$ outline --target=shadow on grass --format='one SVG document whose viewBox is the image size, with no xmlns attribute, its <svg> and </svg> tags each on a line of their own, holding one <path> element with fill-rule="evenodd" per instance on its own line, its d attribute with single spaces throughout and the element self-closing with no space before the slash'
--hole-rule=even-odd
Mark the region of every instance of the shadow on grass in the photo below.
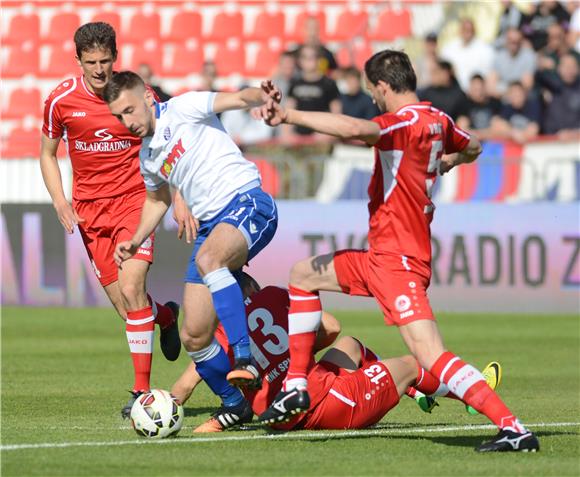
<svg viewBox="0 0 580 477">
<path fill-rule="evenodd" d="M 487 435 L 465 436 L 428 436 L 424 435 L 419 438 L 431 440 L 434 443 L 450 446 L 469 447 L 477 447 L 482 443 L 491 439 L 494 434 L 492 433 Z M 540 446 L 541 446 L 541 437 L 564 436 L 573 436 L 578 437 L 578 433 L 562 431 L 551 431 L 546 430 L 534 432 L 536 436 L 540 439 Z M 408 436 L 388 436 L 391 437 L 398 438 L 415 439 L 414 437 Z"/>
<path fill-rule="evenodd" d="M 187 417 L 195 417 L 201 415 L 208 414 L 212 415 L 211 414 L 216 411 L 218 407 L 214 406 L 215 407 L 204 407 L 188 408 L 184 408 L 184 416 Z"/>
</svg>

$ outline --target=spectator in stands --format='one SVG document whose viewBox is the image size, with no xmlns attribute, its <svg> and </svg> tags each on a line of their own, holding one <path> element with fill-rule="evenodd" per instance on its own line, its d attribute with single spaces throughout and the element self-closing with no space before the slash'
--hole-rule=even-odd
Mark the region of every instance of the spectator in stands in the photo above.
<svg viewBox="0 0 580 477">
<path fill-rule="evenodd" d="M 318 19 L 313 16 L 309 16 L 304 23 L 304 43 L 294 50 L 294 53 L 298 59 L 303 46 L 309 46 L 318 50 L 318 66 L 322 74 L 327 74 L 336 70 L 338 66 L 334 55 L 322 42 L 320 35 L 320 25 Z"/>
<path fill-rule="evenodd" d="M 547 45 L 543 48 L 539 54 L 538 65 L 538 69 L 544 71 L 551 70 L 554 76 L 557 76 L 557 68 L 561 57 L 565 55 L 572 54 L 580 64 L 580 54 L 570 47 L 566 38 L 566 33 L 563 27 L 559 23 L 554 23 L 549 26 L 547 32 L 548 36 Z"/>
<path fill-rule="evenodd" d="M 204 61 L 200 75 L 201 79 L 201 83 L 199 89 L 201 91 L 218 91 L 215 84 L 218 74 L 216 66 L 213 61 Z"/>
<path fill-rule="evenodd" d="M 439 60 L 436 65 L 433 71 L 431 86 L 419 91 L 418 95 L 421 101 L 427 101 L 432 102 L 433 106 L 444 111 L 448 114 L 455 120 L 462 115 L 466 115 L 466 109 L 467 99 L 455 78 L 452 65 L 448 62 L 443 60 Z"/>
<path fill-rule="evenodd" d="M 276 71 L 273 77 L 273 81 L 282 93 L 282 104 L 285 104 L 286 98 L 292 81 L 298 77 L 298 73 L 296 63 L 296 57 L 294 53 L 290 51 L 285 51 L 280 54 Z"/>
<path fill-rule="evenodd" d="M 503 10 L 499 20 L 498 34 L 494 44 L 497 49 L 501 48 L 505 46 L 506 35 L 509 29 L 516 28 L 514 29 L 519 29 L 523 19 L 523 15 L 517 5 L 516 6 L 512 0 L 502 0 Z"/>
<path fill-rule="evenodd" d="M 570 47 L 574 49 L 577 53 L 580 53 L 580 2 L 577 2 L 576 7 L 573 12 L 570 21 L 568 36 L 568 43 Z"/>
<path fill-rule="evenodd" d="M 416 60 L 414 65 L 417 77 L 417 86 L 419 89 L 424 88 L 430 85 L 432 81 L 432 73 L 438 60 L 438 56 L 437 52 L 438 46 L 438 36 L 434 33 L 429 33 L 424 40 L 423 52 Z"/>
<path fill-rule="evenodd" d="M 484 78 L 480 75 L 474 75 L 470 82 L 470 86 L 467 93 L 467 101 L 466 114 L 459 117 L 457 121 L 458 126 L 464 129 L 473 131 L 480 140 L 490 139 L 493 135 L 492 124 L 498 118 L 502 108 L 501 102 L 497 99 L 488 95 Z"/>
<path fill-rule="evenodd" d="M 522 143 L 535 139 L 539 133 L 541 120 L 541 110 L 539 102 L 533 95 L 528 95 L 528 93 L 522 84 L 516 81 L 509 86 L 505 99 L 506 104 L 503 105 L 500 115 L 502 118 L 492 122 L 492 131 L 494 136 L 503 139 L 510 139 Z"/>
<path fill-rule="evenodd" d="M 530 15 L 525 15 L 521 25 L 521 29 L 526 38 L 530 41 L 534 50 L 539 51 L 547 45 L 548 39 L 548 30 L 549 26 L 555 23 L 559 24 L 565 28 L 567 28 L 570 21 L 570 14 L 559 2 L 551 0 L 543 0 L 536 5 Z"/>
<path fill-rule="evenodd" d="M 547 105 L 544 116 L 543 131 L 547 134 L 557 134 L 562 138 L 579 138 L 580 128 L 580 80 L 578 63 L 573 55 L 567 54 L 560 59 L 556 76 L 547 71 L 541 71 L 537 73 L 537 81 L 539 85 L 549 91 L 551 98 Z"/>
<path fill-rule="evenodd" d="M 505 46 L 500 48 L 495 55 L 492 70 L 488 76 L 487 81 L 488 92 L 495 97 L 501 97 L 506 91 L 509 84 L 515 81 L 520 81 L 528 91 L 532 89 L 536 64 L 536 56 L 533 50 L 523 44 L 524 39 L 522 33 L 516 28 L 509 28 L 506 33 Z"/>
<path fill-rule="evenodd" d="M 339 91 L 334 80 L 322 74 L 319 68 L 320 49 L 312 46 L 303 46 L 299 51 L 298 62 L 300 77 L 291 82 L 286 103 L 288 108 L 293 108 L 305 111 L 320 111 L 338 114 L 342 111 Z M 311 136 L 323 142 L 329 142 L 330 136 L 315 133 L 310 129 L 302 127 L 294 127 L 290 125 L 283 125 L 280 136 L 281 140 L 291 142 L 306 136 Z"/>
<path fill-rule="evenodd" d="M 342 105 L 342 113 L 354 117 L 364 119 L 371 119 L 381 113 L 378 108 L 374 103 L 371 97 L 362 90 L 361 73 L 356 67 L 353 66 L 342 69 L 341 73 L 341 79 L 338 83 Z"/>
<path fill-rule="evenodd" d="M 470 78 L 475 74 L 480 74 L 485 78 L 490 71 L 492 66 L 494 54 L 493 48 L 482 40 L 477 38 L 474 24 L 472 20 L 467 18 L 460 21 L 460 38 L 452 41 L 445 46 L 442 51 L 440 56 L 452 64 L 458 80 L 459 84 L 464 91 L 468 89 Z"/>
<path fill-rule="evenodd" d="M 150 65 L 146 63 L 142 63 L 138 66 L 138 70 L 137 72 L 143 80 L 157 95 L 160 101 L 163 102 L 167 101 L 172 97 L 163 90 L 161 86 L 154 82 L 154 75 L 152 69 Z"/>
</svg>

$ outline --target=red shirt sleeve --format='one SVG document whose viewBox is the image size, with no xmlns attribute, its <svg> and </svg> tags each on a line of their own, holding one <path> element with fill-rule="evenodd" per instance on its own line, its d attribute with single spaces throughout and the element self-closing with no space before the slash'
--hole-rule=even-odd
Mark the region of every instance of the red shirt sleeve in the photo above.
<svg viewBox="0 0 580 477">
<path fill-rule="evenodd" d="M 61 109 L 58 102 L 59 98 L 59 90 L 57 87 L 48 97 L 45 102 L 44 108 L 42 132 L 46 136 L 52 139 L 62 137 L 64 129 L 61 119 Z"/>
<path fill-rule="evenodd" d="M 470 136 L 467 132 L 455 125 L 455 124 L 451 117 L 450 117 L 445 114 L 444 115 L 447 124 L 445 138 L 445 153 L 450 154 L 462 151 L 466 148 L 470 140 Z"/>
</svg>

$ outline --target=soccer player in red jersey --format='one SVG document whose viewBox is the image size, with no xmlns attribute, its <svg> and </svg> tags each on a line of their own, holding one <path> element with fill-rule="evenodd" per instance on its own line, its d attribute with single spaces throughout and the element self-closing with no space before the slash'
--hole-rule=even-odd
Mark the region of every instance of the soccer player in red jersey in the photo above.
<svg viewBox="0 0 580 477">
<path fill-rule="evenodd" d="M 448 115 L 425 102 L 419 102 L 416 93 L 416 76 L 406 53 L 392 50 L 384 50 L 372 56 L 365 64 L 366 85 L 383 114 L 370 121 L 334 114 L 286 109 L 271 102 L 263 107 L 262 116 L 272 127 L 284 123 L 308 127 L 316 131 L 345 139 L 360 139 L 375 148 L 375 165 L 369 188 L 369 250 L 343 250 L 327 255 L 307 258 L 294 265 L 290 274 L 290 295 L 289 326 L 291 362 L 284 389 L 259 419 L 266 424 L 288 419 L 293 413 L 307 411 L 311 406 L 307 384 L 316 332 L 320 322 L 321 307 L 318 291 L 323 290 L 375 297 L 383 312 L 387 325 L 398 326 L 404 341 L 421 366 L 432 373 L 460 399 L 490 419 L 499 429 L 497 436 L 476 449 L 480 451 L 535 451 L 540 448 L 536 436 L 525 428 L 490 387 L 479 371 L 445 348 L 427 296 L 431 273 L 430 224 L 435 210 L 430 195 L 437 176 L 462 163 L 474 162 L 481 152 L 480 141 L 457 127 Z"/>
<path fill-rule="evenodd" d="M 379 422 L 399 401 L 400 395 L 422 392 L 431 396 L 445 395 L 449 392 L 436 378 L 418 366 L 416 359 L 409 355 L 380 361 L 378 356 L 354 337 L 343 337 L 316 363 L 311 355 L 312 365 L 308 377 L 312 404 L 308 412 L 297 416 L 284 423 L 272 424 L 278 429 L 284 430 L 299 429 L 353 429 L 364 428 Z M 253 346 L 253 354 L 260 368 L 263 384 L 260 390 L 244 390 L 244 394 L 250 403 L 255 414 L 262 414 L 281 389 L 288 369 L 289 360 L 288 337 L 288 311 L 290 300 L 287 290 L 271 286 L 261 290 L 256 282 L 245 272 L 240 279 L 246 302 L 247 321 Z M 186 402 L 201 379 L 193 362 L 174 385 L 171 391 L 182 403 Z M 314 353 L 332 344 L 340 332 L 340 325 L 333 316 L 324 313 L 316 338 Z M 220 414 L 211 418 L 193 432 L 220 432 L 233 426 L 226 420 L 238 417 Z M 233 362 L 233 354 L 222 327 L 217 327 L 216 337 Z M 236 425 L 250 422 L 252 415 L 242 422 L 238 421 Z"/>
<path fill-rule="evenodd" d="M 139 393 L 149 389 L 155 322 L 161 327 L 161 348 L 166 358 L 171 361 L 177 360 L 181 347 L 177 323 L 179 308 L 173 301 L 162 305 L 152 300 L 146 293 L 146 275 L 153 260 L 154 240 L 153 235 L 143 244 L 136 255 L 119 269 L 114 262 L 113 255 L 116 243 L 131 238 L 139 223 L 142 205 L 145 198 L 145 187 L 140 173 L 139 158 L 141 139 L 134 137 L 111 113 L 100 95 L 113 73 L 113 65 L 117 56 L 115 29 L 104 22 L 83 24 L 76 32 L 74 38 L 78 63 L 82 71 L 80 76 L 63 81 L 49 96 L 45 103 L 40 163 L 45 184 L 50 194 L 60 222 L 68 233 L 73 233 L 75 224 L 79 230 L 96 275 L 118 313 L 126 322 L 126 333 L 133 363 L 135 379 L 131 397 L 122 411 L 122 417 L 128 417 L 132 403 Z M 65 142 L 73 169 L 73 201 L 71 205 L 65 198 L 57 158 L 57 149 L 62 138 Z"/>
</svg>

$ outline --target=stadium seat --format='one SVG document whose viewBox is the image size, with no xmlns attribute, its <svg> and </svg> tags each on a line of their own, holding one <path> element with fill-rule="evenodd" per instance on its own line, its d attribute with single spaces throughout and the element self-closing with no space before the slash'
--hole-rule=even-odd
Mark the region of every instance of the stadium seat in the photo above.
<svg viewBox="0 0 580 477">
<path fill-rule="evenodd" d="M 349 40 L 356 36 L 366 36 L 368 27 L 368 15 L 366 11 L 354 12 L 349 10 L 345 10 L 339 14 L 334 32 L 327 34 L 327 39 L 333 41 L 344 41 Z"/>
<path fill-rule="evenodd" d="M 158 40 L 160 36 L 160 16 L 158 12 L 144 13 L 139 12 L 139 13 L 134 14 L 130 21 L 129 30 L 123 32 L 122 36 L 125 41 L 138 44 L 151 39 Z"/>
<path fill-rule="evenodd" d="M 369 33 L 369 39 L 376 41 L 392 41 L 398 38 L 411 36 L 411 21 L 410 12 L 407 10 L 395 10 L 385 9 L 379 14 L 375 28 Z"/>
<path fill-rule="evenodd" d="M 8 56 L 2 66 L 2 78 L 19 78 L 26 75 L 37 75 L 39 71 L 39 53 L 37 45 L 30 41 L 20 45 L 15 45 L 9 48 Z"/>
<path fill-rule="evenodd" d="M 193 73 L 200 73 L 204 60 L 204 51 L 197 41 L 191 40 L 184 44 L 176 44 L 174 50 L 172 60 L 170 66 L 161 71 L 163 76 L 176 77 L 182 77 L 187 76 Z"/>
<path fill-rule="evenodd" d="M 285 15 L 283 11 L 273 12 L 264 11 L 259 12 L 255 20 L 253 30 L 250 34 L 246 36 L 246 40 L 265 41 L 273 37 L 282 37 L 285 33 Z"/>
<path fill-rule="evenodd" d="M 371 46 L 367 41 L 356 42 L 356 41 L 342 48 L 338 52 L 336 58 L 337 62 L 341 68 L 352 66 L 356 66 L 360 70 L 362 70 L 367 59 L 372 55 L 373 51 Z"/>
<path fill-rule="evenodd" d="M 145 63 L 150 66 L 154 74 L 158 74 L 162 70 L 163 60 L 163 55 L 164 53 L 158 42 L 154 40 L 149 40 L 145 42 L 146 43 L 134 45 L 131 59 L 130 70 L 136 71 L 140 64 Z"/>
<path fill-rule="evenodd" d="M 34 13 L 30 14 L 17 14 L 11 19 L 6 33 L 1 33 L 2 43 L 6 45 L 19 45 L 27 41 L 38 42 L 40 33 L 40 20 L 38 15 Z"/>
<path fill-rule="evenodd" d="M 39 156 L 40 148 L 40 129 L 37 128 L 29 129 L 19 126 L 12 130 L 4 141 L 2 141 L 1 156 L 6 159 L 35 158 Z"/>
<path fill-rule="evenodd" d="M 247 70 L 248 76 L 259 77 L 265 77 L 263 78 L 271 77 L 278 64 L 279 58 L 283 50 L 282 45 L 282 40 L 275 38 L 267 42 L 262 42 L 258 45 L 258 49 L 256 55 L 254 65 Z"/>
<path fill-rule="evenodd" d="M 214 59 L 219 77 L 234 74 L 245 74 L 246 55 L 245 46 L 236 40 L 231 40 L 226 43 L 219 43 Z"/>
<path fill-rule="evenodd" d="M 202 25 L 202 18 L 200 13 L 196 11 L 182 11 L 175 14 L 172 19 L 169 32 L 163 39 L 165 41 L 181 43 L 190 39 L 198 39 L 201 37 Z"/>
<path fill-rule="evenodd" d="M 112 26 L 115 30 L 117 35 L 117 41 L 118 43 L 122 40 L 121 35 L 121 19 L 119 13 L 112 11 L 103 11 L 105 10 L 96 12 L 96 13 L 91 20 L 93 22 L 103 22 L 107 23 Z"/>
<path fill-rule="evenodd" d="M 5 119 L 15 119 L 30 115 L 37 117 L 42 117 L 42 100 L 40 90 L 37 88 L 15 88 L 11 93 L 9 98 L 7 107 L 2 112 L 2 117 Z"/>
<path fill-rule="evenodd" d="M 48 66 L 44 67 L 39 73 L 39 77 L 44 78 L 62 78 L 78 76 L 80 73 L 80 69 L 75 59 L 76 54 L 74 44 L 72 41 L 68 41 L 62 44 L 52 46 L 49 56 Z"/>
<path fill-rule="evenodd" d="M 80 27 L 80 19 L 79 15 L 73 12 L 61 12 L 55 14 L 51 19 L 47 36 L 41 37 L 42 42 L 52 43 L 56 45 L 73 39 L 75 31 Z"/>
<path fill-rule="evenodd" d="M 287 35 L 287 39 L 301 43 L 304 41 L 305 24 L 307 19 L 311 17 L 317 18 L 320 26 L 320 37 L 322 41 L 326 41 L 326 15 L 324 11 L 320 10 L 316 12 L 312 12 L 305 10 L 297 15 L 295 20 L 294 27 L 291 32 Z"/>
<path fill-rule="evenodd" d="M 205 39 L 209 41 L 223 42 L 231 38 L 241 38 L 243 34 L 243 14 L 239 11 L 232 12 L 220 11 L 214 18 L 211 31 Z"/>
</svg>

